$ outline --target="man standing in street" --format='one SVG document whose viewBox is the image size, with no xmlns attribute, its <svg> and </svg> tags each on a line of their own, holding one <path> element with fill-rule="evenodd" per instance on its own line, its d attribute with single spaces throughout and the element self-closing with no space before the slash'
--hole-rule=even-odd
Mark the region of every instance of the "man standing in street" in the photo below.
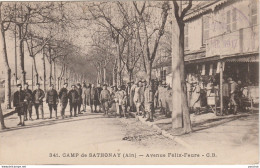
<svg viewBox="0 0 260 168">
<path fill-rule="evenodd" d="M 122 88 L 121 86 L 118 86 L 118 92 L 117 90 L 115 97 L 116 97 L 116 101 L 117 115 L 118 113 L 121 119 L 122 116 L 122 111 L 125 118 L 126 116 L 125 106 L 126 104 L 126 93 Z"/>
<path fill-rule="evenodd" d="M 42 119 L 44 119 L 43 103 L 43 99 L 45 96 L 45 94 L 43 90 L 41 88 L 40 90 L 40 85 L 38 82 L 36 85 L 36 90 L 34 90 L 33 95 L 33 103 L 35 107 L 37 118 L 38 120 L 39 118 L 39 108 L 40 110 L 42 115 Z"/>
<path fill-rule="evenodd" d="M 227 114 L 226 115 L 230 112 L 228 112 L 229 96 L 228 83 L 223 80 L 222 90 L 223 100 L 223 114 Z"/>
<path fill-rule="evenodd" d="M 57 114 L 57 110 L 58 98 L 58 94 L 56 90 L 55 91 L 54 86 L 52 83 L 50 86 L 50 90 L 47 91 L 46 98 L 46 103 L 48 104 L 50 113 L 50 120 L 52 117 L 52 109 L 54 109 L 55 113 L 55 118 L 58 119 Z"/>
<path fill-rule="evenodd" d="M 15 110 L 18 114 L 20 121 L 18 125 L 25 126 L 24 121 L 24 111 L 25 113 L 24 108 L 25 110 L 24 105 L 26 100 L 25 99 L 25 93 L 22 89 L 22 85 L 20 84 L 17 85 L 17 90 L 14 94 L 13 103 L 14 108 L 15 106 Z"/>
<path fill-rule="evenodd" d="M 79 95 L 77 104 L 78 114 L 84 114 L 82 113 L 81 112 L 82 98 L 82 89 L 80 83 L 77 84 L 77 89 L 76 89 L 78 93 L 78 95 Z"/>
<path fill-rule="evenodd" d="M 75 88 L 75 85 L 70 86 L 73 88 L 69 91 L 68 95 L 70 106 L 70 117 L 72 117 L 72 110 L 74 110 L 74 117 L 78 117 L 77 114 L 78 99 L 79 97 L 78 93 Z"/>
<path fill-rule="evenodd" d="M 237 88 L 237 84 L 231 77 L 229 78 L 228 79 L 230 87 L 230 103 L 233 110 L 233 114 L 236 115 L 237 113 L 237 103 L 235 99 Z"/>
<path fill-rule="evenodd" d="M 32 120 L 33 120 L 32 117 L 32 104 L 33 94 L 31 90 L 29 88 L 29 84 L 27 83 L 25 83 L 24 88 L 25 96 L 25 100 L 26 100 L 24 104 L 24 120 L 27 121 L 28 119 L 28 111 L 29 113 L 29 117 L 30 117 L 29 119 Z"/>
<path fill-rule="evenodd" d="M 98 99 L 97 97 L 96 103 L 98 107 L 99 105 L 99 112 L 103 111 L 101 110 L 102 106 L 102 105 L 100 101 L 100 95 L 102 90 L 103 90 L 101 86 L 99 85 L 101 84 L 98 84 L 96 89 L 97 91 Z"/>
<path fill-rule="evenodd" d="M 97 107 L 98 94 L 97 89 L 96 89 L 94 84 L 91 85 L 90 96 L 90 101 L 91 113 L 93 113 L 93 105 L 94 107 L 94 112 L 98 112 L 96 111 Z"/>
<path fill-rule="evenodd" d="M 104 115 L 108 116 L 109 103 L 110 99 L 110 93 L 108 89 L 107 91 L 107 86 L 105 83 L 103 86 L 103 89 L 100 94 L 100 101 L 102 106 L 103 112 L 104 110 Z"/>
<path fill-rule="evenodd" d="M 86 96 L 87 89 L 88 89 L 86 84 L 84 83 L 83 82 L 82 93 L 82 100 L 83 108 L 83 112 L 86 112 L 87 101 L 86 100 L 87 94 Z"/>
<path fill-rule="evenodd" d="M 60 90 L 59 95 L 60 102 L 61 108 L 61 116 L 63 120 L 65 117 L 65 110 L 68 103 L 68 89 L 67 91 L 68 84 L 66 83 L 64 83 L 63 88 Z"/>
</svg>

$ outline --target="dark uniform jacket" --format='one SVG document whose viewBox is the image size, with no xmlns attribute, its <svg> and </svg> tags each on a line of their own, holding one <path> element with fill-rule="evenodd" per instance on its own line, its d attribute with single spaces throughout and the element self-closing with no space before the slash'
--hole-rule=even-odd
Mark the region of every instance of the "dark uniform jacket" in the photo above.
<svg viewBox="0 0 260 168">
<path fill-rule="evenodd" d="M 59 96 L 61 103 L 65 104 L 68 103 L 68 90 L 66 88 L 62 88 L 59 93 Z"/>
<path fill-rule="evenodd" d="M 26 89 L 24 90 L 25 94 L 25 99 L 27 102 L 31 102 L 33 98 L 33 94 L 31 90 L 30 89 Z"/>
<path fill-rule="evenodd" d="M 78 93 L 79 98 L 78 96 L 78 103 L 81 104 L 82 102 L 82 88 L 78 88 L 76 89 Z"/>
<path fill-rule="evenodd" d="M 45 94 L 43 90 L 41 89 L 36 89 L 35 91 L 34 89 L 33 96 L 33 101 L 35 104 L 39 104 L 43 103 L 43 99 L 45 96 Z"/>
<path fill-rule="evenodd" d="M 90 92 L 90 96 L 91 100 L 98 100 L 99 98 L 98 94 L 98 90 L 95 88 L 91 88 Z"/>
<path fill-rule="evenodd" d="M 22 90 L 21 91 L 17 91 L 14 93 L 13 104 L 14 107 L 22 107 L 24 105 L 24 101 L 26 96 L 25 92 Z"/>
<path fill-rule="evenodd" d="M 75 90 L 70 90 L 68 95 L 70 104 L 74 104 L 78 103 L 78 100 L 79 96 L 77 91 Z"/>
<path fill-rule="evenodd" d="M 46 96 L 46 103 L 54 105 L 58 103 L 58 94 L 56 90 L 54 89 L 50 89 L 52 90 L 48 90 Z"/>
</svg>

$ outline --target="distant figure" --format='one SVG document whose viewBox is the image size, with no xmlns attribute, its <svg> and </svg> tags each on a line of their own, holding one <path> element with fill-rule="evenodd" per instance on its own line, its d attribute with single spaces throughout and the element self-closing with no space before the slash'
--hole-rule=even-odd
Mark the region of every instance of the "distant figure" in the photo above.
<svg viewBox="0 0 260 168">
<path fill-rule="evenodd" d="M 237 83 L 235 81 L 234 82 L 232 78 L 228 78 L 230 90 L 230 103 L 231 107 L 233 110 L 233 114 L 236 115 L 237 113 L 237 103 L 235 99 L 235 97 L 237 89 Z"/>
<path fill-rule="evenodd" d="M 76 88 L 75 85 L 70 86 L 73 88 L 69 91 L 68 95 L 70 106 L 70 117 L 72 117 L 72 109 L 74 112 L 74 117 L 77 117 L 77 108 L 78 104 L 76 103 L 78 103 L 79 95 L 77 91 L 76 92 Z"/>
<path fill-rule="evenodd" d="M 33 94 L 31 90 L 29 88 L 29 84 L 27 83 L 25 83 L 25 89 L 24 87 L 25 96 L 25 100 L 24 109 L 25 107 L 24 112 L 25 110 L 24 116 L 24 120 L 27 121 L 28 119 L 28 111 L 29 113 L 29 118 L 32 122 L 33 118 L 32 120 L 32 104 Z"/>
<path fill-rule="evenodd" d="M 93 113 L 93 105 L 94 107 L 94 112 L 98 112 L 96 111 L 97 107 L 97 102 L 99 98 L 97 89 L 96 89 L 94 84 L 91 85 L 90 96 L 90 101 L 91 113 Z"/>
<path fill-rule="evenodd" d="M 126 117 L 125 104 L 126 106 L 126 93 L 123 89 L 122 91 L 122 87 L 120 86 L 118 86 L 118 89 L 115 95 L 116 106 L 117 110 L 117 115 L 118 113 L 120 118 L 122 117 L 122 113 L 123 111 L 123 116 Z"/>
<path fill-rule="evenodd" d="M 97 91 L 98 97 L 96 101 L 96 103 L 99 108 L 99 112 L 103 111 L 101 110 L 102 106 L 100 100 L 100 95 L 102 90 L 103 90 L 101 86 L 99 85 L 101 84 L 98 84 L 96 89 Z"/>
<path fill-rule="evenodd" d="M 61 108 L 61 116 L 63 120 L 65 117 L 65 110 L 68 103 L 68 89 L 67 91 L 68 84 L 66 83 L 64 83 L 63 88 L 60 90 L 59 95 L 60 102 Z"/>
<path fill-rule="evenodd" d="M 191 99 L 191 103 L 190 101 L 191 105 L 191 107 L 194 111 L 195 109 L 195 114 L 200 114 L 200 106 L 201 108 L 200 103 L 200 88 L 198 80 L 197 82 L 193 83 L 192 92 Z"/>
<path fill-rule="evenodd" d="M 83 114 L 81 112 L 82 98 L 82 89 L 80 83 L 77 84 L 77 89 L 76 89 L 78 93 L 79 96 L 77 104 L 78 114 Z"/>
<path fill-rule="evenodd" d="M 229 100 L 229 88 L 228 84 L 224 79 L 223 82 L 222 88 L 223 102 L 223 113 L 227 115 L 229 114 L 228 110 Z"/>
<path fill-rule="evenodd" d="M 135 87 L 134 92 L 134 100 L 136 108 L 137 114 L 137 115 L 141 115 L 140 112 L 140 108 L 142 104 L 142 94 L 141 96 L 142 92 L 141 90 L 142 88 L 142 83 L 143 82 L 139 81 L 137 87 Z"/>
<path fill-rule="evenodd" d="M 83 88 L 82 93 L 83 91 L 82 95 L 83 103 L 83 109 L 85 113 L 86 111 L 86 106 L 90 106 L 90 94 L 91 84 L 88 85 L 88 87 L 85 83 L 83 86 Z"/>
<path fill-rule="evenodd" d="M 54 109 L 55 113 L 55 118 L 58 119 L 57 114 L 58 97 L 58 93 L 57 92 L 54 88 L 54 86 L 55 85 L 51 84 L 49 90 L 47 91 L 46 98 L 46 103 L 48 104 L 50 113 L 50 118 L 48 119 L 52 119 L 52 109 Z"/>
<path fill-rule="evenodd" d="M 19 127 L 19 125 L 21 126 L 25 126 L 24 119 L 24 112 L 25 114 L 24 108 L 25 110 L 24 105 L 26 100 L 25 99 L 26 96 L 24 91 L 22 89 L 22 85 L 20 84 L 17 85 L 17 90 L 14 94 L 13 103 L 14 108 L 15 106 L 15 110 L 18 114 L 20 121 L 18 124 Z"/>
<path fill-rule="evenodd" d="M 103 86 L 103 89 L 100 94 L 100 100 L 104 114 L 104 115 L 108 116 L 109 105 L 110 99 L 110 93 L 108 89 L 107 91 L 107 86 L 105 83 Z"/>
<path fill-rule="evenodd" d="M 43 103 L 43 99 L 45 96 L 45 94 L 43 90 L 41 88 L 40 90 L 40 85 L 38 82 L 36 85 L 36 90 L 34 90 L 33 95 L 33 103 L 35 107 L 37 118 L 38 120 L 39 118 L 39 108 L 40 110 L 42 115 L 42 119 L 44 119 Z"/>
<path fill-rule="evenodd" d="M 136 108 L 134 98 L 135 93 L 135 89 L 137 86 L 138 85 L 138 81 L 131 86 L 130 96 L 130 100 L 131 104 L 130 102 L 131 107 L 130 105 L 130 111 L 135 112 L 136 112 Z"/>
</svg>

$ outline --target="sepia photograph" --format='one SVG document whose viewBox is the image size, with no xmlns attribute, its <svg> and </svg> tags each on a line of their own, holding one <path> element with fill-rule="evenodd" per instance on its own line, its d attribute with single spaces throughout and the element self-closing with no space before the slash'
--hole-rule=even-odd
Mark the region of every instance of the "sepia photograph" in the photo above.
<svg viewBox="0 0 260 168">
<path fill-rule="evenodd" d="M 0 165 L 208 165 L 245 165 L 256 168 L 259 164 L 259 0 L 203 0 L 133 1 L 89 0 L 91 1 L 0 1 Z"/>
</svg>

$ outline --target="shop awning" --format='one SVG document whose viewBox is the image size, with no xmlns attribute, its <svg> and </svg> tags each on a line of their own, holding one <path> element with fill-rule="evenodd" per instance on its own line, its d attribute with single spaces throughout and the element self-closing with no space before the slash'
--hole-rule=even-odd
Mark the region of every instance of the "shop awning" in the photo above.
<svg viewBox="0 0 260 168">
<path fill-rule="evenodd" d="M 224 57 L 221 59 L 225 62 L 259 62 L 259 54 L 257 53 L 253 53 L 255 54 L 246 55 L 234 56 L 228 57 Z"/>
</svg>

